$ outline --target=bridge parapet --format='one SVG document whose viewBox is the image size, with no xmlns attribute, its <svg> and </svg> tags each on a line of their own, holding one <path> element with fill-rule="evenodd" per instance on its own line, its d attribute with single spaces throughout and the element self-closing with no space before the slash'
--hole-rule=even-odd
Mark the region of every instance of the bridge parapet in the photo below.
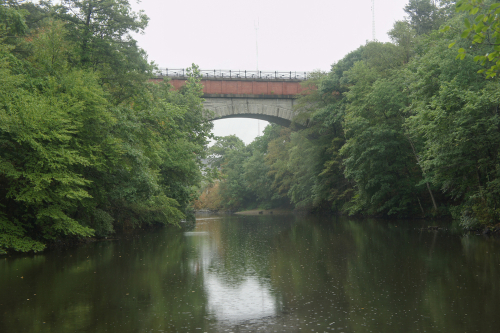
<svg viewBox="0 0 500 333">
<path fill-rule="evenodd" d="M 258 71 L 236 70 L 200 70 L 201 76 L 205 79 L 218 79 L 253 80 L 307 80 L 309 76 L 309 72 L 285 71 Z M 184 69 L 176 69 L 162 68 L 164 69 L 157 69 L 156 76 L 161 78 L 166 76 L 174 78 L 187 78 L 187 71 Z"/>
<path fill-rule="evenodd" d="M 216 79 L 212 78 L 207 79 L 203 78 L 201 81 L 204 97 L 234 97 L 257 98 L 297 98 L 300 94 L 306 90 L 301 84 L 302 80 L 277 80 L 253 79 L 219 78 Z M 170 77 L 170 83 L 176 90 L 181 88 L 187 81 L 187 77 Z M 163 81 L 163 77 L 158 77 L 150 81 Z"/>
</svg>

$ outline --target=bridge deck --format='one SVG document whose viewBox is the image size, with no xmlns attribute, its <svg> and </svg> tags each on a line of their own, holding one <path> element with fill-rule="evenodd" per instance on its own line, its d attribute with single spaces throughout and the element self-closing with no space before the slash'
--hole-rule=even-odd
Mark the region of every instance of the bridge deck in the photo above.
<svg viewBox="0 0 500 333">
<path fill-rule="evenodd" d="M 203 85 L 203 91 L 206 97 L 224 97 L 224 95 L 230 95 L 230 97 L 240 97 L 251 98 L 252 96 L 258 98 L 264 96 L 274 98 L 295 98 L 305 90 L 300 84 L 304 80 L 256 79 L 228 78 L 205 78 L 200 81 Z M 173 77 L 170 82 L 176 90 L 180 88 L 185 84 L 187 78 L 183 78 Z M 164 78 L 157 78 L 150 81 L 162 81 Z"/>
</svg>

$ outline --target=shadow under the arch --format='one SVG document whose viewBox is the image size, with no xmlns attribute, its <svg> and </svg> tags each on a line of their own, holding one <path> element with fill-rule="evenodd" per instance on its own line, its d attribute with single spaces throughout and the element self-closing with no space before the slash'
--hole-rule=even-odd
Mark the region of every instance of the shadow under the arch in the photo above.
<svg viewBox="0 0 500 333">
<path fill-rule="evenodd" d="M 221 117 L 213 118 L 209 120 L 212 121 L 233 118 L 246 118 L 262 120 L 282 126 L 287 127 L 291 127 L 297 129 L 305 129 L 306 126 L 283 118 L 262 114 L 231 114 L 233 115 L 228 115 Z"/>
</svg>

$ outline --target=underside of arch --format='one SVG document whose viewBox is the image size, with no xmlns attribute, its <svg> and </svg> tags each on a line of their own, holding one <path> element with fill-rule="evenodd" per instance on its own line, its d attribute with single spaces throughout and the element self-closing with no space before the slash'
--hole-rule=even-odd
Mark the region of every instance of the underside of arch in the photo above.
<svg viewBox="0 0 500 333">
<path fill-rule="evenodd" d="M 209 111 L 206 117 L 211 120 L 231 118 L 250 118 L 263 120 L 283 126 L 290 127 L 296 114 L 293 110 L 294 99 L 290 98 L 249 98 L 219 97 L 217 98 L 206 98 L 204 103 L 205 109 Z"/>
<path fill-rule="evenodd" d="M 290 120 L 278 117 L 260 114 L 232 114 L 234 115 L 229 115 L 211 119 L 212 121 L 221 119 L 236 118 L 246 118 L 262 120 L 277 124 L 278 125 L 286 127 L 290 127 L 291 123 L 292 123 Z"/>
</svg>

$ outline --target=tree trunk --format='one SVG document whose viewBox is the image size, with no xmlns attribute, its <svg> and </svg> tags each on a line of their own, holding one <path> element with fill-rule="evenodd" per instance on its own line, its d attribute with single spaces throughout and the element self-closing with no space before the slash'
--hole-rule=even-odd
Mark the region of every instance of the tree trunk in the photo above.
<svg viewBox="0 0 500 333">
<path fill-rule="evenodd" d="M 83 64 L 87 64 L 90 60 L 90 58 L 88 54 L 88 45 L 90 38 L 91 34 L 90 29 L 91 15 L 92 17 L 93 7 L 91 1 L 89 1 L 87 10 L 86 14 L 85 23 L 84 34 L 82 42 L 82 62 Z"/>
<path fill-rule="evenodd" d="M 425 173 L 423 169 L 420 164 L 418 154 L 417 156 L 416 151 L 413 143 L 411 139 L 408 134 L 405 133 L 406 136 L 411 146 L 414 156 L 416 159 L 417 163 L 419 166 L 421 170 L 423 176 L 425 177 Z M 430 196 L 432 201 L 434 210 L 437 212 L 437 205 L 434 198 L 433 193 L 428 182 L 426 180 L 426 185 Z"/>
</svg>

